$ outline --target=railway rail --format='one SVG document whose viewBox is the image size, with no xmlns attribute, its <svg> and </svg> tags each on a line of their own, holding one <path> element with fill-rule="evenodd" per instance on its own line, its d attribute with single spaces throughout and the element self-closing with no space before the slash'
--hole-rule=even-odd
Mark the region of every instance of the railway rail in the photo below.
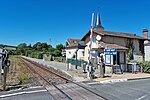
<svg viewBox="0 0 150 100">
<path fill-rule="evenodd" d="M 86 100 L 107 100 L 107 99 L 94 91 L 78 83 L 72 81 L 70 77 L 56 70 L 46 67 L 43 65 L 37 63 L 25 58 L 21 57 L 20 58 L 21 60 L 24 65 L 28 67 L 29 70 L 42 80 L 45 85 L 47 89 L 54 98 L 54 99 L 59 100 L 59 99 L 63 100 L 75 100 L 79 99 Z"/>
</svg>

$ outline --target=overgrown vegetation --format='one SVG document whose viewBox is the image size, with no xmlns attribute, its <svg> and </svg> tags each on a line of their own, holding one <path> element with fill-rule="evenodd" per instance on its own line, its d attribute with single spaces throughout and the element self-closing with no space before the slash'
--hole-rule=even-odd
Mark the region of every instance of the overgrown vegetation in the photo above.
<svg viewBox="0 0 150 100">
<path fill-rule="evenodd" d="M 128 55 L 129 60 L 133 60 L 133 49 L 130 48 Z"/>
<path fill-rule="evenodd" d="M 9 58 L 11 62 L 11 64 L 9 68 L 9 72 L 7 74 L 7 81 L 8 85 L 20 85 L 25 84 L 26 80 L 28 79 L 27 70 L 26 68 L 22 66 L 22 65 L 17 57 L 18 56 L 10 56 Z"/>
<path fill-rule="evenodd" d="M 130 60 L 130 63 L 135 63 L 139 64 L 142 70 L 142 72 L 147 73 L 149 73 L 150 75 L 150 61 L 143 61 L 139 62 L 134 60 Z"/>
<path fill-rule="evenodd" d="M 126 46 L 130 49 L 129 50 L 128 56 L 129 60 L 133 60 L 133 54 L 134 48 L 133 41 L 129 41 L 128 45 Z"/>
<path fill-rule="evenodd" d="M 25 82 L 28 78 L 27 74 L 23 71 L 20 71 L 18 76 L 19 84 L 21 84 L 25 83 Z"/>
<path fill-rule="evenodd" d="M 55 60 L 57 62 L 61 62 L 62 60 L 62 58 L 60 57 L 56 57 Z"/>
<path fill-rule="evenodd" d="M 141 66 L 143 72 L 145 73 L 149 73 L 150 75 L 150 61 L 141 61 L 143 62 L 138 62 Z"/>
</svg>

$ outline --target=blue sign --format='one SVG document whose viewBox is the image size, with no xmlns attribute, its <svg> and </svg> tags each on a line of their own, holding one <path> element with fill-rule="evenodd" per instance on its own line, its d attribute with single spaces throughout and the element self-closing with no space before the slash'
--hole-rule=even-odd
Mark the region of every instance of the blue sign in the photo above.
<svg viewBox="0 0 150 100">
<path fill-rule="evenodd" d="M 105 55 L 117 55 L 117 49 L 105 49 L 104 51 Z"/>
</svg>

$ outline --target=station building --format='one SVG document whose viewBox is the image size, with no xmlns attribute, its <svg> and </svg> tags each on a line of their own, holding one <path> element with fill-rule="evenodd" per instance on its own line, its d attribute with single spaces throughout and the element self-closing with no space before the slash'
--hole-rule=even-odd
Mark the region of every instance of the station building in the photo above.
<svg viewBox="0 0 150 100">
<path fill-rule="evenodd" d="M 128 54 L 132 49 L 133 57 L 134 59 L 142 61 L 143 59 L 144 61 L 144 42 L 146 39 L 146 38 L 141 36 L 137 36 L 136 34 L 121 32 L 116 32 L 108 31 L 104 30 L 104 28 L 101 24 L 100 15 L 98 12 L 96 20 L 96 24 L 93 30 L 93 34 L 92 39 L 93 37 L 92 48 L 92 57 L 93 61 L 95 64 L 98 63 L 98 57 L 101 53 L 104 56 L 105 62 L 111 65 L 116 65 L 114 64 L 122 65 L 124 70 L 126 70 L 126 66 L 128 62 Z M 77 39 L 69 38 L 66 40 L 66 59 L 71 58 L 75 58 L 77 51 L 77 59 L 79 60 L 83 60 L 88 61 L 89 53 L 88 54 L 90 42 L 90 29 L 81 39 Z M 110 57 L 105 55 L 104 49 L 114 49 L 118 52 L 117 53 L 116 55 L 110 55 Z M 79 43 L 85 43 L 87 46 L 83 49 L 79 49 L 77 48 Z M 143 31 L 143 34 L 146 34 L 147 31 Z M 98 38 L 100 39 L 97 39 Z"/>
</svg>

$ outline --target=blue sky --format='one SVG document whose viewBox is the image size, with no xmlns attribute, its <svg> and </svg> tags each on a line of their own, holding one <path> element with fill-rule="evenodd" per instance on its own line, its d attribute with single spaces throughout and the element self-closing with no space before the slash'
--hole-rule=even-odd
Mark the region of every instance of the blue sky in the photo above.
<svg viewBox="0 0 150 100">
<path fill-rule="evenodd" d="M 86 33 L 89 29 L 91 22 L 91 15 L 93 11 L 96 14 L 98 10 L 97 7 L 100 7 L 101 20 L 102 24 L 106 30 L 120 32 L 126 32 L 136 34 L 142 37 L 142 28 L 146 28 L 150 30 L 150 0 L 0 0 L 0 44 L 14 45 L 16 46 L 21 43 L 33 44 L 39 41 L 49 43 L 49 39 L 51 38 L 51 43 L 55 48 L 55 45 L 60 44 L 60 43 L 65 44 L 65 40 L 70 37 L 73 38 L 82 38 Z"/>
</svg>

